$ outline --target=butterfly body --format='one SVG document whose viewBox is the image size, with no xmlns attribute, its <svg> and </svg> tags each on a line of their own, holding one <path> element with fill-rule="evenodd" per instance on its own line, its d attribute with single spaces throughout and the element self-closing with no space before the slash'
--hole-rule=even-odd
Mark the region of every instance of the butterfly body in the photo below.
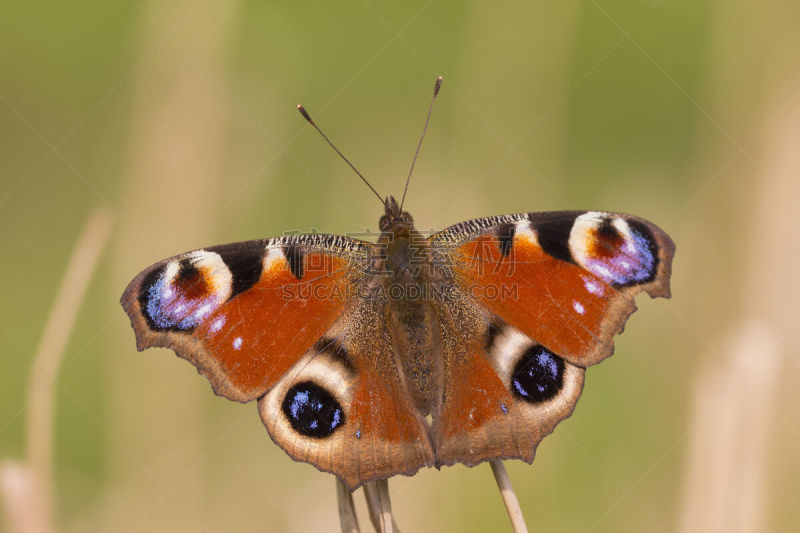
<svg viewBox="0 0 800 533">
<path fill-rule="evenodd" d="M 571 413 L 583 388 L 585 369 L 613 353 L 613 339 L 635 308 L 633 296 L 642 290 L 653 296 L 669 296 L 669 275 L 674 246 L 664 232 L 645 220 L 617 213 L 569 211 L 504 215 L 463 222 L 427 237 L 415 229 L 412 217 L 389 198 L 379 225 L 382 233 L 375 244 L 336 235 L 296 235 L 206 248 L 161 261 L 139 274 L 123 293 L 122 304 L 131 319 L 139 349 L 165 345 L 194 364 L 219 395 L 241 402 L 258 400 L 259 413 L 272 439 L 294 458 L 336 475 L 352 489 L 374 479 L 415 472 L 422 467 L 515 458 L 532 461 L 537 444 Z"/>
<path fill-rule="evenodd" d="M 393 344 L 398 366 L 402 371 L 406 388 L 417 411 L 423 416 L 431 414 L 437 407 L 441 391 L 443 371 L 442 358 L 442 334 L 439 318 L 441 303 L 435 296 L 436 289 L 441 283 L 441 276 L 437 275 L 433 262 L 431 250 L 426 238 L 414 228 L 413 220 L 409 213 L 401 211 L 393 197 L 386 201 L 386 212 L 379 223 L 382 232 L 374 251 L 374 284 L 386 300 L 385 318 Z"/>
</svg>

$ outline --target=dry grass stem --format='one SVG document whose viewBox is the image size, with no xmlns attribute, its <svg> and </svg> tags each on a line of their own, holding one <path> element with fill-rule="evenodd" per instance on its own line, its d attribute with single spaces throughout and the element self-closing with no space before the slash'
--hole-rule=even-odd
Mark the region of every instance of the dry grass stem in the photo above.
<svg viewBox="0 0 800 533">
<path fill-rule="evenodd" d="M 130 53 L 147 58 L 131 75 L 130 128 L 121 209 L 130 223 L 121 228 L 115 248 L 114 300 L 135 274 L 149 263 L 178 252 L 214 242 L 214 224 L 226 218 L 220 209 L 227 200 L 232 202 L 241 185 L 223 180 L 232 127 L 230 108 L 236 104 L 229 75 L 232 39 L 240 25 L 242 1 L 202 3 L 194 0 L 142 0 L 134 6 L 139 24 L 131 26 L 134 40 Z M 204 404 L 188 390 L 196 382 L 192 372 L 158 372 L 153 369 L 173 355 L 151 354 L 134 361 L 120 357 L 110 358 L 108 411 L 114 413 L 107 430 L 130 450 L 135 450 L 135 463 L 122 447 L 110 448 L 106 467 L 114 473 L 115 486 L 119 488 L 108 500 L 102 531 L 127 531 L 132 528 L 125 518 L 139 504 L 128 499 L 128 493 L 145 494 L 152 485 L 154 476 L 160 480 L 181 479 L 189 472 L 197 479 L 208 479 L 213 462 L 208 461 L 206 436 L 217 428 L 204 414 Z M 228 530 L 247 529 L 254 518 L 224 511 L 212 511 L 205 503 L 207 487 L 200 483 L 183 483 L 165 498 L 171 505 L 158 505 L 142 519 L 142 529 L 153 530 L 152 523 L 165 524 L 189 520 L 196 525 L 207 520 L 225 521 Z M 118 352 L 122 346 L 133 352 L 134 346 L 128 321 L 119 320 L 118 336 L 108 348 Z M 253 492 L 217 492 L 218 504 L 214 509 L 229 509 Z M 161 442 L 180 442 L 180 457 L 174 456 Z M 158 394 L 142 394 L 143 386 Z M 203 509 L 199 516 L 185 509 Z"/>
<path fill-rule="evenodd" d="M 380 507 L 378 502 L 377 489 L 374 483 L 368 483 L 363 486 L 364 494 L 369 514 L 369 517 L 375 531 L 381 531 Z"/>
<path fill-rule="evenodd" d="M 90 215 L 74 248 L 43 331 L 32 365 L 32 370 L 28 391 L 27 435 L 26 464 L 10 463 L 2 467 L 0 490 L 3 494 L 10 532 L 45 533 L 53 531 L 52 495 L 53 461 L 53 425 L 55 400 L 53 384 L 71 332 L 77 318 L 79 309 L 99 258 L 109 235 L 112 224 L 111 215 L 103 208 L 97 208 Z"/>
<path fill-rule="evenodd" d="M 717 359 L 697 376 L 692 413 L 692 424 L 685 472 L 679 521 L 679 532 L 737 533 L 766 531 L 765 510 L 768 503 L 765 482 L 766 462 L 769 456 L 772 414 L 781 359 L 773 331 L 758 323 L 749 323 L 733 330 L 727 353 L 732 356 L 721 363 Z"/>
<path fill-rule="evenodd" d="M 27 459 L 33 477 L 34 491 L 42 498 L 41 507 L 46 532 L 52 530 L 52 516 L 51 499 L 52 485 L 54 389 L 53 384 L 71 332 L 73 328 L 87 288 L 111 230 L 112 222 L 111 216 L 105 208 L 96 208 L 90 215 L 75 247 L 57 293 L 34 358 L 28 392 Z"/>
<path fill-rule="evenodd" d="M 8 461 L 0 465 L 0 497 L 2 497 L 2 507 L 5 518 L 6 529 L 10 533 L 31 533 L 44 532 L 51 528 L 49 522 L 50 518 L 40 506 L 43 502 L 41 498 L 36 496 L 35 486 L 31 469 L 24 463 L 17 461 Z"/>
<path fill-rule="evenodd" d="M 517 498 L 510 481 L 509 477 L 502 461 L 500 460 L 493 460 L 491 464 L 492 471 L 501 493 L 503 500 L 511 521 L 513 529 L 516 533 L 527 533 L 528 530 Z"/>
<path fill-rule="evenodd" d="M 380 479 L 375 482 L 377 487 L 378 501 L 380 508 L 380 515 L 381 519 L 382 533 L 392 533 L 399 530 L 395 527 L 392 511 L 387 479 Z"/>
<path fill-rule="evenodd" d="M 338 509 L 342 533 L 359 533 L 360 531 L 351 491 L 336 477 Z"/>
<path fill-rule="evenodd" d="M 364 485 L 364 493 L 371 521 L 376 531 L 383 533 L 392 532 L 399 533 L 399 529 L 392 515 L 390 498 L 388 490 L 388 480 L 384 479 L 368 483 Z"/>
</svg>

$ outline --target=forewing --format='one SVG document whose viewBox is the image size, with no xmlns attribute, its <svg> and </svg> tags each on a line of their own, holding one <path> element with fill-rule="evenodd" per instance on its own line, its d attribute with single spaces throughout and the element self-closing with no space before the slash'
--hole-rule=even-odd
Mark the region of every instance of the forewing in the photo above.
<svg viewBox="0 0 800 533">
<path fill-rule="evenodd" d="M 674 245 L 667 235 L 652 223 L 630 215 L 602 212 L 563 211 L 510 215 L 473 220 L 450 227 L 432 236 L 430 240 L 437 267 L 446 279 L 460 288 L 483 309 L 572 363 L 584 367 L 598 362 L 613 353 L 613 336 L 622 331 L 628 316 L 635 310 L 634 295 L 643 290 L 652 296 L 669 297 L 669 281 Z"/>
<path fill-rule="evenodd" d="M 168 347 L 195 365 L 198 371 L 208 379 L 217 395 L 244 402 L 263 396 L 296 363 L 333 324 L 357 295 L 365 283 L 372 247 L 369 243 L 332 235 L 298 235 L 287 237 L 222 245 L 186 253 L 160 262 L 143 271 L 129 284 L 120 301 L 131 320 L 139 350 L 154 346 Z"/>
</svg>

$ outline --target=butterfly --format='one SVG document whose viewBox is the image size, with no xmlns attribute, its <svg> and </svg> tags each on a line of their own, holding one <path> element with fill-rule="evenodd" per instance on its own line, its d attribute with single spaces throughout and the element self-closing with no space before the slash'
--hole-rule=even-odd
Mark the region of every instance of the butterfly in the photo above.
<svg viewBox="0 0 800 533">
<path fill-rule="evenodd" d="M 255 401 L 270 437 L 293 458 L 333 474 L 351 489 L 370 481 L 399 474 L 412 475 L 421 468 L 513 458 L 532 462 L 538 443 L 572 412 L 583 389 L 585 370 L 613 353 L 613 340 L 635 308 L 634 296 L 642 290 L 652 297 L 670 297 L 669 281 L 675 245 L 659 227 L 636 216 L 600 211 L 557 211 L 493 216 L 462 222 L 427 236 L 415 228 L 412 216 L 391 196 L 384 199 L 377 243 L 340 235 L 303 234 L 214 246 L 181 254 L 150 266 L 133 279 L 120 299 L 135 332 L 138 349 L 165 346 L 193 364 L 218 395 L 240 402 Z"/>
</svg>

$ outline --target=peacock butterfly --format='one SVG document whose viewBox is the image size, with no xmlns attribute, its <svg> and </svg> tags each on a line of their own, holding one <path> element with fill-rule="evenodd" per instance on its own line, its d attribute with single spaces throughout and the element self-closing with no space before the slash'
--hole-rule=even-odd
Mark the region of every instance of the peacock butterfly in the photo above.
<svg viewBox="0 0 800 533">
<path fill-rule="evenodd" d="M 135 330 L 138 350 L 161 345 L 190 361 L 210 382 L 215 394 L 241 402 L 257 400 L 259 412 L 271 438 L 293 458 L 334 474 L 351 489 L 370 481 L 400 474 L 411 475 L 422 467 L 516 458 L 532 462 L 537 444 L 571 413 L 583 388 L 585 370 L 613 353 L 613 339 L 635 308 L 634 296 L 643 290 L 652 297 L 668 297 L 673 242 L 651 222 L 629 215 L 596 211 L 560 211 L 493 216 L 462 222 L 426 237 L 415 228 L 412 218 L 393 197 L 387 197 L 379 224 L 381 233 L 376 243 L 338 235 L 308 234 L 214 246 L 168 258 L 144 270 L 129 284 L 120 301 Z M 303 116 L 320 131 L 302 107 Z M 433 99 L 442 83 L 438 78 Z"/>
</svg>

